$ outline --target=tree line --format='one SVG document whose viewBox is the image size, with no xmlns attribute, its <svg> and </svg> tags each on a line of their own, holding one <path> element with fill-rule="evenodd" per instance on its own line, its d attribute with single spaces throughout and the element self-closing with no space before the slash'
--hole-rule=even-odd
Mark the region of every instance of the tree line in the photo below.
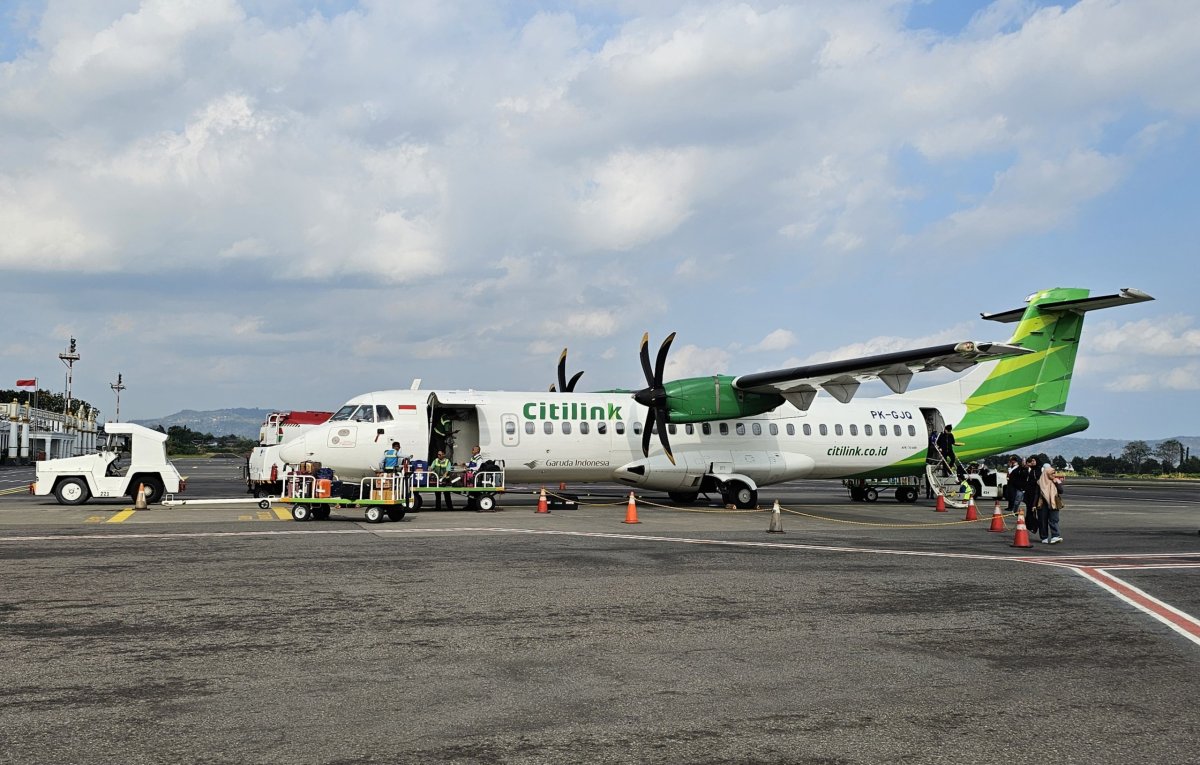
<svg viewBox="0 0 1200 765">
<path fill-rule="evenodd" d="M 1051 457 L 1045 453 L 1021 454 L 1015 455 L 1023 459 L 1033 456 L 1038 459 L 1039 464 L 1051 463 L 1057 471 L 1069 467 L 1081 475 L 1113 475 L 1118 474 L 1155 475 L 1171 473 L 1200 474 L 1200 457 L 1191 456 L 1189 449 L 1176 439 L 1167 439 L 1153 446 L 1142 440 L 1129 441 L 1120 456 L 1109 455 L 1105 456 L 1077 457 L 1069 461 L 1061 455 Z M 1009 457 L 1014 455 L 1000 454 L 984 458 L 982 464 L 996 470 L 1006 469 Z"/>
<path fill-rule="evenodd" d="M 167 436 L 166 449 L 169 455 L 191 455 L 218 452 L 226 452 L 243 455 L 249 452 L 258 445 L 257 440 L 231 435 L 214 436 L 213 434 L 195 431 L 185 426 L 171 426 L 165 429 L 160 425 L 153 428 Z"/>
</svg>

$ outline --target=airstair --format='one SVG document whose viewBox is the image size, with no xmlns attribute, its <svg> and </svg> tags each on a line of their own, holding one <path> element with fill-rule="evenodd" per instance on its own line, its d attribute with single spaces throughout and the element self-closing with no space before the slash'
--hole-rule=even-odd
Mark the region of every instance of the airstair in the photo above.
<svg viewBox="0 0 1200 765">
<path fill-rule="evenodd" d="M 926 462 L 926 477 L 929 485 L 936 496 L 943 496 L 946 507 L 963 508 L 967 507 L 974 491 L 966 481 L 960 481 L 958 477 L 959 464 L 951 466 L 944 460 L 942 463 Z"/>
</svg>

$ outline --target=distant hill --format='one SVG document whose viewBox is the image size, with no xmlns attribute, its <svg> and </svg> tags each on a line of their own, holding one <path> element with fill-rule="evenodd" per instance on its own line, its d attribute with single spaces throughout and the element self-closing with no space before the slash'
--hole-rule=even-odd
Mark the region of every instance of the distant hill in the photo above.
<svg viewBox="0 0 1200 765">
<path fill-rule="evenodd" d="M 1042 452 L 1050 456 L 1060 455 L 1069 460 L 1079 457 L 1108 456 L 1119 457 L 1131 439 L 1095 439 L 1076 437 L 1063 437 L 1025 448 L 1025 451 L 1036 453 Z M 1175 436 L 1173 438 L 1192 450 L 1193 454 L 1200 455 L 1200 437 Z M 1153 450 L 1160 442 L 1169 439 L 1145 440 Z"/>
<path fill-rule="evenodd" d="M 184 410 L 158 419 L 140 420 L 132 420 L 137 424 L 153 428 L 161 425 L 164 429 L 174 426 L 183 426 L 200 433 L 209 433 L 215 436 L 232 435 L 252 439 L 258 439 L 261 426 L 267 415 L 274 409 L 231 408 L 227 409 L 200 411 L 194 410 Z"/>
</svg>

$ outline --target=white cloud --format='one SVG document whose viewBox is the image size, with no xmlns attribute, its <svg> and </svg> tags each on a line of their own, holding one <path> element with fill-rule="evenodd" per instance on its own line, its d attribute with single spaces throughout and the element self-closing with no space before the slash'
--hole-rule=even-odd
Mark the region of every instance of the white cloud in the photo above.
<svg viewBox="0 0 1200 765">
<path fill-rule="evenodd" d="M 830 351 L 816 352 L 804 358 L 794 357 L 779 365 L 783 368 L 855 358 L 958 342 L 971 339 L 971 324 L 959 324 L 945 330 L 921 337 L 910 338 L 898 336 L 877 336 L 862 342 L 845 345 Z"/>
<path fill-rule="evenodd" d="M 1100 323 L 1093 331 L 1092 327 L 1085 327 L 1086 344 L 1090 346 L 1089 352 L 1141 356 L 1200 356 L 1200 328 L 1193 328 L 1195 318 L 1189 315 L 1177 314 L 1119 324 L 1109 321 Z"/>
<path fill-rule="evenodd" d="M 796 341 L 796 337 L 794 333 L 789 330 L 780 328 L 768 333 L 759 343 L 751 347 L 749 350 L 754 351 L 780 351 L 785 350 L 793 345 Z"/>
<path fill-rule="evenodd" d="M 690 344 L 681 346 L 672 345 L 664 371 L 664 380 L 721 374 L 729 374 L 730 355 L 725 350 L 718 348 L 705 348 Z M 655 357 L 652 351 L 651 356 L 652 364 Z"/>
</svg>

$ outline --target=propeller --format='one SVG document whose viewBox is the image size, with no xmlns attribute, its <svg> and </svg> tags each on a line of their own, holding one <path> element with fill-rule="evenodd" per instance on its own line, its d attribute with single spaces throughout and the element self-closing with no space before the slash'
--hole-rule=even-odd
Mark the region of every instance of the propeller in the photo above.
<svg viewBox="0 0 1200 765">
<path fill-rule="evenodd" d="M 667 406 L 667 396 L 663 382 L 663 373 L 668 352 L 676 334 L 672 332 L 661 344 L 653 370 L 650 365 L 648 345 L 649 339 L 648 333 L 644 333 L 640 348 L 640 360 L 648 387 L 633 393 L 634 400 L 648 408 L 647 417 L 642 436 L 642 447 L 644 456 L 648 457 L 649 447 L 652 432 L 657 421 L 660 441 L 664 451 L 671 463 L 675 464 L 667 433 L 669 410 Z"/>
<path fill-rule="evenodd" d="M 557 387 L 552 383 L 549 389 L 550 392 L 556 392 L 560 387 L 562 392 L 566 393 L 570 393 L 574 391 L 576 384 L 583 374 L 583 371 L 578 372 L 568 381 L 566 378 L 566 368 L 567 348 L 564 348 L 560 356 L 557 368 L 557 376 L 558 380 Z"/>
</svg>

